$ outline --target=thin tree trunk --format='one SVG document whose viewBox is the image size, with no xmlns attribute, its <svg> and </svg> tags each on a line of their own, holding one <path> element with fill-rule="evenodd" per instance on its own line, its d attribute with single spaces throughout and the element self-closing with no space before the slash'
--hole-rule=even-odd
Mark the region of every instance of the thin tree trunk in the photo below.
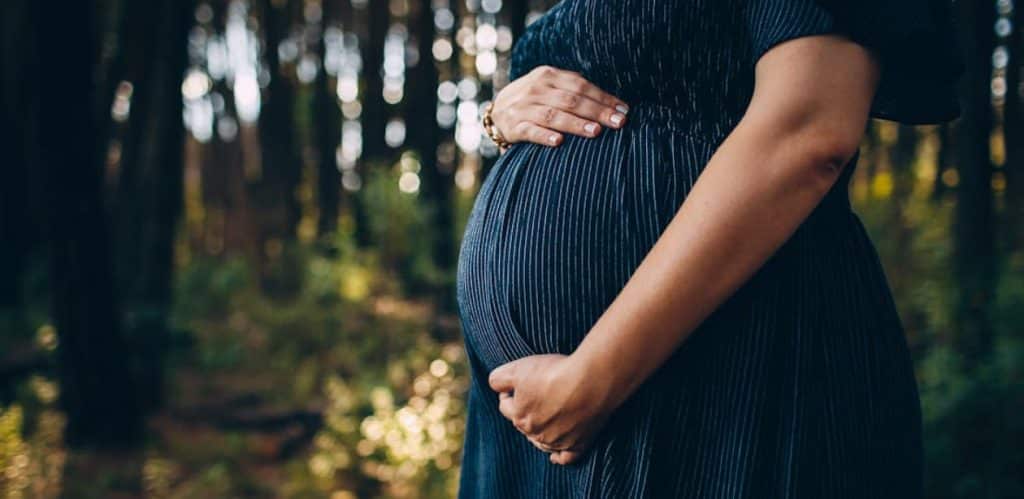
<svg viewBox="0 0 1024 499">
<path fill-rule="evenodd" d="M 31 133 L 26 126 L 26 120 L 31 114 L 25 109 L 31 87 L 25 84 L 26 79 L 36 73 L 27 71 L 31 60 L 25 24 L 27 2 L 20 0 L 10 2 L 0 24 L 3 30 L 0 34 L 0 63 L 7 74 L 24 75 L 20 78 L 3 78 L 0 82 L 0 138 L 9 166 L 0 185 L 0 246 L 0 309 L 20 315 L 22 311 L 21 278 L 27 255 L 32 239 L 31 222 L 25 215 L 29 207 L 28 189 L 30 169 L 25 145 Z"/>
<path fill-rule="evenodd" d="M 273 0 L 261 0 L 261 12 L 266 44 L 265 57 L 270 78 L 259 119 L 259 134 L 262 153 L 262 168 L 260 176 L 250 187 L 251 197 L 260 222 L 260 258 L 259 266 L 265 290 L 289 293 L 292 289 L 271 289 L 280 284 L 268 281 L 270 266 L 278 255 L 269 248 L 280 247 L 286 242 L 294 239 L 301 214 L 301 208 L 295 193 L 301 179 L 302 165 L 297 146 L 294 115 L 295 107 L 295 85 L 283 69 L 278 54 L 278 47 L 287 36 L 294 8 L 293 0 L 284 3 L 284 8 L 278 8 Z"/>
<path fill-rule="evenodd" d="M 94 6 L 88 2 L 70 2 L 62 5 L 61 15 L 53 15 L 52 6 L 44 2 L 32 2 L 39 61 L 38 81 L 40 128 L 39 143 L 42 163 L 48 174 L 48 214 L 51 244 L 51 276 L 53 317 L 59 337 L 58 355 L 61 403 L 68 417 L 65 438 L 71 446 L 105 446 L 137 443 L 142 433 L 143 421 L 134 380 L 126 361 L 130 357 L 120 331 L 109 248 L 109 239 L 101 197 L 101 166 L 96 160 L 98 143 L 95 112 L 96 82 L 93 75 L 96 53 L 94 42 Z"/>
<path fill-rule="evenodd" d="M 340 18 L 340 0 L 323 0 L 323 11 L 317 45 L 317 53 L 321 66 L 314 84 L 313 113 L 318 152 L 317 198 L 319 215 L 317 235 L 322 236 L 333 233 L 337 227 L 341 189 L 340 176 L 336 156 L 341 134 L 341 115 L 332 85 L 335 80 L 331 78 L 323 64 L 326 52 L 325 31 L 328 27 L 337 26 Z"/>
<path fill-rule="evenodd" d="M 388 1 L 372 1 L 367 4 L 368 11 L 365 12 L 367 30 L 362 47 L 362 73 L 365 91 L 362 95 L 362 117 L 363 159 L 368 162 L 390 161 L 391 150 L 385 139 L 385 130 L 388 119 L 388 106 L 383 96 L 383 81 L 382 76 L 384 57 L 384 46 L 390 21 Z"/>
<path fill-rule="evenodd" d="M 994 294 L 995 272 L 995 260 L 993 224 L 992 167 L 990 159 L 989 138 L 993 118 L 990 99 L 991 59 L 993 44 L 994 5 L 989 1 L 959 2 L 959 12 L 966 56 L 967 73 L 962 80 L 963 115 L 957 128 L 959 135 L 957 139 L 959 179 L 954 230 L 955 244 L 954 261 L 960 296 L 957 313 L 958 331 L 955 344 L 968 366 L 974 365 L 990 352 L 993 340 L 989 314 L 989 305 Z"/>
<path fill-rule="evenodd" d="M 179 0 L 163 0 L 158 2 L 128 2 L 126 11 L 125 34 L 122 45 L 126 50 L 124 79 L 133 83 L 133 95 L 127 135 L 123 142 L 118 194 L 115 211 L 118 290 L 124 312 L 125 331 L 139 358 L 135 366 L 141 399 L 146 409 L 153 410 L 161 405 L 163 397 L 163 357 L 168 341 L 167 319 L 170 307 L 174 241 L 181 207 L 183 174 L 183 141 L 181 83 L 187 60 L 187 36 L 192 23 L 192 2 Z"/>
<path fill-rule="evenodd" d="M 1019 248 L 1024 240 L 1024 168 L 1024 107 L 1021 96 L 1021 72 L 1024 67 L 1024 34 L 1020 23 L 1024 21 L 1024 6 L 1014 2 L 1012 30 L 1009 41 L 1009 60 L 1007 66 L 1007 88 L 1004 112 L 1004 141 L 1006 152 L 1004 169 L 1007 182 L 1005 194 L 1006 204 L 1006 223 L 1002 224 L 1007 230 L 1006 239 L 1007 247 L 1011 249 Z"/>
<path fill-rule="evenodd" d="M 529 1 L 523 0 L 522 1 L 508 2 L 506 8 L 509 18 L 509 25 L 513 38 L 513 42 L 518 41 L 525 31 L 526 27 L 526 19 L 529 12 Z"/>
<path fill-rule="evenodd" d="M 413 30 L 420 56 L 417 65 L 410 69 L 410 90 L 407 118 L 410 131 L 410 143 L 420 156 L 422 185 L 421 192 L 427 203 L 432 217 L 430 225 L 433 239 L 432 256 L 435 265 L 447 276 L 453 268 L 455 256 L 454 216 L 451 203 L 453 179 L 450 172 L 439 169 L 437 153 L 440 142 L 440 132 L 436 122 L 438 73 L 432 54 L 432 46 L 435 36 L 435 29 L 430 0 L 420 0 L 416 9 Z M 450 294 L 451 287 L 445 283 L 439 287 L 440 301 L 443 307 L 454 307 L 454 297 Z"/>
<path fill-rule="evenodd" d="M 908 217 L 908 209 L 911 204 L 916 176 L 914 170 L 918 141 L 916 129 L 912 126 L 902 124 L 897 127 L 898 133 L 897 140 L 890 151 L 890 163 L 893 182 L 893 189 L 888 204 L 888 225 L 895 233 L 896 243 L 894 247 L 900 249 L 899 259 L 909 265 L 913 265 L 914 259 L 910 252 L 913 233 L 910 228 Z M 901 294 L 904 283 L 903 277 L 906 273 L 897 273 L 889 277 L 897 295 Z"/>
<path fill-rule="evenodd" d="M 361 118 L 362 154 L 355 170 L 364 184 L 368 180 L 370 167 L 391 161 L 391 151 L 385 140 L 385 132 L 388 119 L 388 105 L 383 97 L 383 53 L 390 17 L 388 2 L 378 0 L 353 11 L 354 24 L 364 31 L 359 32 L 362 63 L 361 75 L 363 83 L 360 93 L 362 107 Z M 363 192 L 359 192 L 350 198 L 355 231 L 354 235 L 357 246 L 365 248 L 371 244 L 371 236 L 369 228 L 369 216 Z"/>
</svg>

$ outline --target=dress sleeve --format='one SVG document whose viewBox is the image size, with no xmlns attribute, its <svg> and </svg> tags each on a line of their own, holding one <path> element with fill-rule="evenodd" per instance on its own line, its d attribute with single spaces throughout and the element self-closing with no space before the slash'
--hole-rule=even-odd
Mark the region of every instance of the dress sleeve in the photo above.
<svg viewBox="0 0 1024 499">
<path fill-rule="evenodd" d="M 754 63 L 770 49 L 781 42 L 802 36 L 831 33 L 840 34 L 874 51 L 881 65 L 880 81 L 871 109 L 871 117 L 913 124 L 935 124 L 955 119 L 961 113 L 955 86 L 964 69 L 962 55 L 955 37 L 950 0 L 748 0 L 744 14 L 752 45 L 751 50 Z"/>
</svg>

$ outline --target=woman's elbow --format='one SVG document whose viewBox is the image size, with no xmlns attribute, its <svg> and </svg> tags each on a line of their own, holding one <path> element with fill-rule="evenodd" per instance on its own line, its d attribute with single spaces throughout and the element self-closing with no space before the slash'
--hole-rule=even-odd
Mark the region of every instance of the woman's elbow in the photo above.
<svg viewBox="0 0 1024 499">
<path fill-rule="evenodd" d="M 805 166 L 815 172 L 819 172 L 828 177 L 838 177 L 842 171 L 850 162 L 858 151 L 863 135 L 863 130 L 855 130 L 850 127 L 819 127 L 809 130 L 810 136 L 807 140 L 807 155 L 809 160 Z"/>
<path fill-rule="evenodd" d="M 852 127 L 809 123 L 794 133 L 785 134 L 780 141 L 780 150 L 785 151 L 779 163 L 780 173 L 791 182 L 801 188 L 809 189 L 822 196 L 830 190 L 857 152 L 863 135 L 863 130 L 857 130 Z"/>
</svg>

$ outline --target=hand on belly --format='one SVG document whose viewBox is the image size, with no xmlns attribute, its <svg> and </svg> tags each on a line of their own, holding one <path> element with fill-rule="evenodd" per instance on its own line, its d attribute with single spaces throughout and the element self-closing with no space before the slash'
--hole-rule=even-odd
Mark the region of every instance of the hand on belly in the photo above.
<svg viewBox="0 0 1024 499">
<path fill-rule="evenodd" d="M 566 465 L 576 461 L 589 449 L 594 438 L 604 424 L 611 412 L 602 401 L 610 399 L 604 392 L 604 386 L 586 373 L 568 356 L 557 354 L 540 354 L 521 358 L 502 365 L 492 371 L 489 377 L 490 387 L 500 394 L 499 410 L 527 438 L 542 451 L 551 453 L 550 462 Z"/>
</svg>

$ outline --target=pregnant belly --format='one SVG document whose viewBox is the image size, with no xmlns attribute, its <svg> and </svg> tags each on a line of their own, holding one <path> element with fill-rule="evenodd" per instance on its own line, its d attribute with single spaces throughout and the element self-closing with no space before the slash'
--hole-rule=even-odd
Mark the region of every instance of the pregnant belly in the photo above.
<svg viewBox="0 0 1024 499">
<path fill-rule="evenodd" d="M 457 297 L 464 334 L 470 347 L 489 369 L 520 357 L 542 353 L 571 353 L 622 288 L 675 213 L 714 150 L 712 144 L 679 133 L 631 112 L 630 121 L 622 130 L 608 130 L 591 139 L 568 135 L 560 146 L 554 148 L 527 143 L 517 143 L 500 158 L 485 179 L 470 214 L 461 245 L 457 275 Z"/>
</svg>

